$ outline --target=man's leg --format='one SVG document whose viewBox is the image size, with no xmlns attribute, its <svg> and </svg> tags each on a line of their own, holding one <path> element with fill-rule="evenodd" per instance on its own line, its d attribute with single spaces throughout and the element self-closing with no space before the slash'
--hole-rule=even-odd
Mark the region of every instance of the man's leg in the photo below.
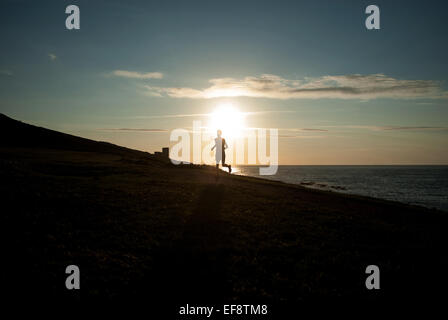
<svg viewBox="0 0 448 320">
<path fill-rule="evenodd" d="M 231 172 L 231 165 L 229 165 L 225 164 L 225 153 L 223 150 L 222 159 L 222 165 L 223 167 L 227 167 L 229 171 L 230 174 Z"/>
</svg>

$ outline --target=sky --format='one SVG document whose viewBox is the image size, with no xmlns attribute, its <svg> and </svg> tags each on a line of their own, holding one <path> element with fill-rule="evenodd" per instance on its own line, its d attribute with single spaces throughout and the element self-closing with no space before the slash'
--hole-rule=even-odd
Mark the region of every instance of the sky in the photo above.
<svg viewBox="0 0 448 320">
<path fill-rule="evenodd" d="M 19 120 L 76 135 L 152 152 L 170 144 L 170 132 L 177 128 L 191 129 L 193 119 L 207 123 L 208 115 L 222 104 L 230 104 L 246 115 L 245 124 L 251 128 L 277 128 L 279 132 L 279 164 L 448 164 L 448 83 L 446 1 L 190 1 L 4 1 L 0 2 L 0 112 Z M 365 26 L 366 6 L 376 4 L 380 10 L 380 30 L 368 30 Z M 67 30 L 65 7 L 76 4 L 80 10 L 80 30 Z"/>
</svg>

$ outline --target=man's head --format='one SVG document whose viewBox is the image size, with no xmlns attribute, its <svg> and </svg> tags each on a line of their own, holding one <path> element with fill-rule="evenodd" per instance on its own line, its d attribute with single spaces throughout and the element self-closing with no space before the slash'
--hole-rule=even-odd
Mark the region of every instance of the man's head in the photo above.
<svg viewBox="0 0 448 320">
<path fill-rule="evenodd" d="M 221 137 L 222 133 L 222 132 L 219 128 L 217 131 L 217 136 L 220 137 Z"/>
</svg>

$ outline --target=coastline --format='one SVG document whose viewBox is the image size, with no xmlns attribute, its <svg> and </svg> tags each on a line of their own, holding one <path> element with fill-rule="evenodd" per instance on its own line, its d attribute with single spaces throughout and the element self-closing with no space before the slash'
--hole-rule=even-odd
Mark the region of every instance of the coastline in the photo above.
<svg viewBox="0 0 448 320">
<path fill-rule="evenodd" d="M 274 181 L 280 181 L 306 187 L 311 189 L 337 192 L 343 194 L 349 194 L 381 199 L 429 208 L 448 212 L 448 199 L 446 195 L 448 191 L 448 179 L 447 181 L 448 165 L 279 165 L 276 176 L 262 176 L 258 174 L 257 166 L 247 166 L 243 165 L 237 167 L 237 175 L 249 176 L 268 179 Z M 416 179 L 421 179 L 417 184 Z"/>
</svg>

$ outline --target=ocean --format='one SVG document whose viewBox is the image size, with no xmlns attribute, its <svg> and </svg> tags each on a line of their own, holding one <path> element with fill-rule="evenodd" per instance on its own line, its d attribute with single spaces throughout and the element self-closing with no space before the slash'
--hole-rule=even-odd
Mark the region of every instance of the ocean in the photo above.
<svg viewBox="0 0 448 320">
<path fill-rule="evenodd" d="M 279 166 L 277 174 L 272 176 L 260 176 L 257 166 L 237 166 L 235 174 L 258 177 L 301 185 L 306 187 L 345 193 L 361 195 L 408 203 L 448 211 L 448 166 L 304 166 Z"/>
</svg>

